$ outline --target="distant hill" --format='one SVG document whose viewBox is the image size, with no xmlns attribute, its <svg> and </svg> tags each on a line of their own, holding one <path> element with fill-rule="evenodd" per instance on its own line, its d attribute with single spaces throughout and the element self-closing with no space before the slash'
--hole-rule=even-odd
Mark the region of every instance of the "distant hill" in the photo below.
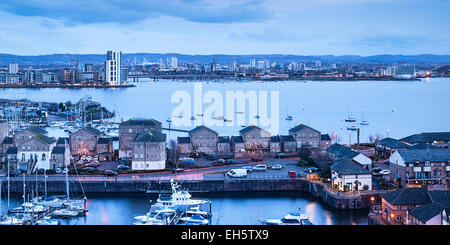
<svg viewBox="0 0 450 245">
<path fill-rule="evenodd" d="M 418 64 L 432 64 L 441 65 L 450 64 L 450 55 L 435 55 L 431 54 L 411 55 L 385 55 L 363 56 L 353 55 L 335 56 L 331 55 L 315 56 L 287 55 L 276 54 L 234 55 L 215 54 L 209 55 L 191 55 L 171 53 L 162 54 L 156 53 L 140 53 L 128 54 L 124 53 L 122 57 L 122 62 L 126 65 L 131 63 L 135 58 L 140 64 L 144 59 L 148 62 L 157 62 L 160 58 L 165 62 L 165 58 L 177 57 L 179 64 L 191 63 L 204 64 L 211 63 L 215 57 L 218 63 L 225 64 L 235 61 L 239 64 L 249 64 L 250 59 L 263 60 L 269 60 L 270 62 L 287 63 L 294 61 L 299 62 L 312 62 L 317 61 L 339 63 L 377 63 L 390 64 L 404 62 Z M 12 62 L 16 62 L 20 65 L 73 65 L 78 57 L 80 63 L 85 63 L 100 64 L 104 62 L 106 54 L 56 54 L 48 55 L 28 56 L 5 54 L 0 54 L 0 66 L 4 66 Z"/>
</svg>

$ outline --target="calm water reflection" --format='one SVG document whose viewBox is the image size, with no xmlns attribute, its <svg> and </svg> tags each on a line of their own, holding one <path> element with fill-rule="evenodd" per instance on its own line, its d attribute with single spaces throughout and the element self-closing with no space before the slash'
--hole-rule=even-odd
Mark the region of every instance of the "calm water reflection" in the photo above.
<svg viewBox="0 0 450 245">
<path fill-rule="evenodd" d="M 251 225 L 260 224 L 258 220 L 262 218 L 280 218 L 291 211 L 295 211 L 299 208 L 309 216 L 311 221 L 315 224 L 328 225 L 363 225 L 367 224 L 367 218 L 368 210 L 346 211 L 341 211 L 332 209 L 327 206 L 320 200 L 307 193 L 283 192 L 256 192 L 252 193 L 226 193 L 204 194 L 194 194 L 195 197 L 208 199 L 212 201 L 212 224 L 227 225 Z M 113 193 L 101 194 L 88 194 L 88 207 L 89 211 L 87 216 L 69 220 L 62 220 L 62 224 L 83 225 L 129 225 L 133 224 L 133 217 L 144 214 L 149 210 L 150 200 L 155 201 L 158 195 L 140 194 L 111 194 Z M 21 198 L 20 195 L 15 194 L 11 204 L 15 206 L 20 203 Z M 3 214 L 6 210 L 6 201 L 3 197 L 2 202 Z"/>
</svg>

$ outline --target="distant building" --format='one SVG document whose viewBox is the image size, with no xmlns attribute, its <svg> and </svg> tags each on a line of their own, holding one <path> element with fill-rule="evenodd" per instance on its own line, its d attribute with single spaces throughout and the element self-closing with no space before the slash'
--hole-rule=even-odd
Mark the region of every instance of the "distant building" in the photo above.
<svg viewBox="0 0 450 245">
<path fill-rule="evenodd" d="M 71 154 L 74 155 L 84 155 L 95 156 L 97 152 L 96 150 L 98 141 L 102 134 L 100 131 L 89 126 L 86 127 L 75 132 L 70 135 L 69 138 Z"/>
<path fill-rule="evenodd" d="M 171 60 L 170 66 L 173 70 L 174 69 L 178 67 L 178 62 L 177 57 L 172 57 Z"/>
<path fill-rule="evenodd" d="M 14 63 L 10 63 L 9 66 L 8 72 L 11 74 L 17 74 L 19 71 L 19 67 L 17 63 L 13 62 Z"/>
<path fill-rule="evenodd" d="M 121 52 L 108 51 L 107 54 L 107 58 L 105 62 L 105 76 L 106 80 L 104 81 L 108 84 L 113 85 L 118 85 L 122 82 L 121 77 Z"/>
<path fill-rule="evenodd" d="M 326 150 L 328 154 L 332 159 L 339 160 L 345 159 L 346 160 L 350 160 L 362 166 L 367 169 L 371 169 L 372 161 L 371 159 L 363 154 L 358 152 L 348 147 L 337 143 L 332 145 Z"/>
<path fill-rule="evenodd" d="M 240 135 L 245 143 L 245 151 L 248 156 L 256 156 L 260 157 L 272 155 L 270 149 L 271 133 L 257 126 L 252 125 L 244 128 L 239 131 Z"/>
<path fill-rule="evenodd" d="M 412 145 L 419 144 L 423 143 L 441 147 L 444 148 L 449 148 L 450 144 L 450 132 L 428 132 L 426 133 L 416 134 L 400 139 L 400 141 L 405 142 Z"/>
<path fill-rule="evenodd" d="M 190 141 L 192 145 L 193 152 L 199 153 L 201 152 L 209 154 L 217 154 L 218 140 L 218 133 L 215 131 L 211 129 L 204 126 L 199 126 L 189 131 L 189 135 Z"/>
<path fill-rule="evenodd" d="M 375 144 L 375 154 L 382 156 L 386 158 L 390 157 L 391 154 L 397 150 L 402 149 L 408 149 L 409 145 L 398 140 L 391 138 L 384 138 L 384 139 L 376 141 Z"/>
<path fill-rule="evenodd" d="M 403 64 L 398 66 L 397 65 L 396 74 L 395 72 L 395 77 L 401 78 L 405 78 L 409 79 L 410 78 L 414 78 L 416 75 L 415 66 L 413 65 Z"/>
</svg>

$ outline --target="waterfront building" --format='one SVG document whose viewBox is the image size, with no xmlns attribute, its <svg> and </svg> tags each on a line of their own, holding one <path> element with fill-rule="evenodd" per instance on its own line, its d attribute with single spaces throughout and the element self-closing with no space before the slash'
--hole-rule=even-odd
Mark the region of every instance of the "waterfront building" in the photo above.
<svg viewBox="0 0 450 245">
<path fill-rule="evenodd" d="M 440 148 L 438 149 L 417 149 L 397 150 L 390 156 L 389 161 L 391 176 L 394 180 L 394 183 L 402 187 L 412 187 L 435 186 L 435 188 L 446 188 L 449 186 L 450 168 L 450 149 L 444 149 Z"/>
<path fill-rule="evenodd" d="M 372 190 L 372 173 L 368 170 L 360 165 L 355 163 L 351 160 L 347 159 L 341 159 L 334 162 L 334 164 L 330 167 L 331 171 L 331 176 L 332 186 L 337 189 L 341 191 L 349 191 Z"/>
<path fill-rule="evenodd" d="M 177 57 L 172 57 L 171 59 L 170 68 L 173 69 L 177 68 L 178 66 L 178 62 Z"/>
<path fill-rule="evenodd" d="M 326 150 L 328 156 L 333 159 L 336 160 L 350 160 L 362 166 L 367 169 L 371 169 L 372 165 L 372 160 L 368 157 L 363 154 L 356 151 L 350 148 L 350 147 L 345 146 L 336 143 L 332 145 Z"/>
<path fill-rule="evenodd" d="M 270 144 L 269 142 L 270 148 L 270 152 L 275 154 L 281 152 L 281 141 L 280 136 L 276 135 L 278 136 L 274 136 L 270 137 Z"/>
<path fill-rule="evenodd" d="M 231 136 L 231 147 L 234 157 L 237 158 L 243 157 L 246 155 L 245 144 L 245 143 L 242 136 Z"/>
<path fill-rule="evenodd" d="M 317 130 L 303 124 L 300 124 L 295 127 L 290 129 L 289 131 L 289 135 L 293 136 L 296 142 L 297 146 L 297 150 L 304 148 L 308 149 L 312 151 L 318 151 L 320 146 L 321 133 Z"/>
<path fill-rule="evenodd" d="M 96 148 L 96 153 L 98 157 L 99 161 L 110 161 L 112 160 L 113 150 L 113 142 L 112 138 L 106 137 L 99 137 Z"/>
<path fill-rule="evenodd" d="M 69 138 L 67 137 L 61 137 L 59 138 L 58 139 L 56 145 L 56 147 L 63 147 L 67 145 L 67 146 L 71 145 L 69 143 Z"/>
<path fill-rule="evenodd" d="M 395 77 L 400 78 L 407 78 L 405 79 L 413 78 L 416 76 L 415 65 L 403 64 L 396 67 Z"/>
<path fill-rule="evenodd" d="M 155 129 L 151 129 L 149 130 L 145 130 L 137 135 L 134 139 L 132 145 L 131 144 L 132 150 L 132 170 L 158 170 L 165 169 L 166 157 L 166 135 Z"/>
<path fill-rule="evenodd" d="M 10 137 L 9 136 L 5 137 L 2 141 L 1 146 L 1 151 L 4 155 L 5 154 L 7 149 L 10 147 L 14 146 L 14 144 L 13 137 Z"/>
<path fill-rule="evenodd" d="M 45 135 L 37 135 L 17 145 L 18 168 L 20 169 L 27 170 L 28 174 L 39 169 L 50 169 L 50 156 L 53 149 L 56 144 L 56 139 L 49 137 Z"/>
<path fill-rule="evenodd" d="M 320 139 L 320 150 L 322 151 L 326 151 L 331 145 L 331 136 L 330 138 L 329 134 L 321 134 Z"/>
<path fill-rule="evenodd" d="M 177 140 L 178 150 L 181 156 L 182 155 L 186 155 L 192 152 L 193 152 L 192 143 L 191 145 L 190 137 L 178 137 Z"/>
<path fill-rule="evenodd" d="M 375 154 L 382 156 L 386 158 L 390 157 L 391 154 L 397 150 L 403 149 L 407 149 L 410 145 L 398 140 L 391 138 L 388 137 L 381 140 L 377 140 L 375 143 Z"/>
<path fill-rule="evenodd" d="M 9 65 L 8 73 L 13 74 L 17 74 L 19 71 L 19 67 L 17 63 L 15 62 L 11 63 Z"/>
<path fill-rule="evenodd" d="M 121 77 L 121 52 L 109 51 L 107 53 L 107 58 L 105 62 L 105 73 L 106 83 L 110 85 L 118 85 L 122 82 Z"/>
<path fill-rule="evenodd" d="M 271 133 L 257 126 L 252 125 L 244 128 L 239 131 L 240 135 L 245 143 L 245 149 L 247 156 L 259 156 L 257 157 L 267 156 L 271 155 L 270 146 L 270 141 L 271 137 Z"/>
<path fill-rule="evenodd" d="M 219 136 L 218 139 L 218 156 L 221 157 L 231 157 L 233 156 L 232 153 L 231 138 L 228 136 Z"/>
<path fill-rule="evenodd" d="M 449 148 L 450 144 L 450 132 L 425 132 L 427 133 L 414 134 L 400 139 L 400 141 L 407 143 L 411 145 L 419 144 L 423 143 L 441 147 L 444 148 Z"/>
<path fill-rule="evenodd" d="M 0 84 L 6 84 L 7 82 L 7 76 L 8 76 L 7 72 L 1 71 L 0 72 Z"/>
<path fill-rule="evenodd" d="M 95 156 L 97 152 L 96 150 L 98 141 L 102 134 L 100 131 L 89 126 L 81 129 L 73 133 L 69 136 L 70 148 L 72 155 L 78 155 L 82 156 L 84 155 Z"/>
<path fill-rule="evenodd" d="M 45 130 L 41 128 L 37 127 L 29 127 L 27 128 L 22 130 L 18 132 L 14 135 L 14 142 L 15 146 L 17 146 L 21 144 L 30 139 L 39 135 L 43 135 L 48 136 L 48 132 Z"/>
<path fill-rule="evenodd" d="M 193 152 L 197 153 L 204 152 L 202 153 L 213 154 L 217 154 L 218 140 L 218 133 L 215 131 L 207 127 L 203 126 L 199 126 L 189 131 L 189 135 L 190 141 L 192 145 Z"/>
<path fill-rule="evenodd" d="M 429 190 L 426 188 L 404 188 L 406 189 L 401 189 L 381 195 L 381 210 L 373 215 L 380 217 L 383 224 L 390 225 L 441 225 L 448 224 L 448 211 L 450 207 L 450 191 L 434 190 Z"/>
<path fill-rule="evenodd" d="M 24 78 L 23 74 L 8 74 L 7 77 L 7 83 L 10 84 L 18 84 L 22 83 Z"/>
<path fill-rule="evenodd" d="M 282 135 L 280 136 L 281 142 L 281 151 L 284 153 L 292 153 L 296 152 L 296 143 L 294 137 L 290 135 Z"/>
<path fill-rule="evenodd" d="M 11 146 L 9 147 L 8 147 L 5 153 L 6 158 L 5 156 L 6 163 L 10 165 L 11 170 L 13 170 L 17 169 L 18 165 L 17 164 L 17 153 L 18 151 L 16 146 Z"/>
<path fill-rule="evenodd" d="M 9 134 L 9 122 L 5 120 L 0 120 L 0 142 L 4 142 L 3 141 Z"/>
<path fill-rule="evenodd" d="M 53 147 L 51 154 L 50 163 L 50 169 L 56 170 L 54 169 L 59 168 L 63 169 L 66 166 L 70 165 L 70 152 L 69 145 L 65 145 L 67 146 L 57 146 Z"/>
<path fill-rule="evenodd" d="M 140 133 L 146 130 L 154 129 L 161 132 L 162 129 L 161 122 L 154 119 L 131 119 L 121 123 L 119 127 L 119 158 L 126 157 L 132 157 L 132 149 L 131 145 L 135 137 Z"/>
</svg>

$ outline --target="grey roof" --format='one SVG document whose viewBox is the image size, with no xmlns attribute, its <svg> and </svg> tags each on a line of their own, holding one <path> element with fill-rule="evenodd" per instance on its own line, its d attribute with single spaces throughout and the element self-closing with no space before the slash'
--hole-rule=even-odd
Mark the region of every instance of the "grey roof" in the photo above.
<svg viewBox="0 0 450 245">
<path fill-rule="evenodd" d="M 129 120 L 122 122 L 121 125 L 125 125 L 142 126 L 160 126 L 161 124 L 162 123 L 154 119 L 129 119 Z"/>
<path fill-rule="evenodd" d="M 270 142 L 280 142 L 280 136 L 273 136 L 270 138 Z"/>
<path fill-rule="evenodd" d="M 437 215 L 441 215 L 440 214 L 444 208 L 439 204 L 435 202 L 433 202 L 415 208 L 411 211 L 408 213 L 423 223 L 425 223 Z"/>
<path fill-rule="evenodd" d="M 215 131 L 207 127 L 202 125 L 203 126 L 198 126 L 195 128 L 189 131 L 189 134 L 192 134 L 204 129 L 213 133 L 216 135 L 217 135 L 219 134 Z"/>
<path fill-rule="evenodd" d="M 83 128 L 90 132 L 96 135 L 101 135 L 102 133 L 102 132 L 90 126 L 86 126 L 88 127 Z"/>
<path fill-rule="evenodd" d="M 319 132 L 321 132 L 308 126 L 303 124 L 302 124 L 295 126 L 296 127 L 290 129 L 289 132 L 297 132 L 305 128 L 309 128 L 315 131 Z"/>
<path fill-rule="evenodd" d="M 50 137 L 43 135 L 38 135 L 34 137 L 36 139 L 46 144 L 52 144 L 56 142 L 56 139 L 52 137 Z"/>
<path fill-rule="evenodd" d="M 103 137 L 101 137 L 99 138 L 97 143 L 100 144 L 110 144 L 111 140 L 111 138 Z"/>
<path fill-rule="evenodd" d="M 231 140 L 229 136 L 221 136 L 219 137 L 218 138 L 218 143 L 230 143 L 230 139 Z"/>
<path fill-rule="evenodd" d="M 191 143 L 190 141 L 190 137 L 178 137 L 177 140 L 179 144 L 187 144 Z"/>
<path fill-rule="evenodd" d="M 409 147 L 409 145 L 402 142 L 398 140 L 391 138 L 385 138 L 383 139 L 378 141 L 377 143 L 385 147 L 388 147 L 392 149 L 407 148 Z"/>
<path fill-rule="evenodd" d="M 13 137 L 8 137 L 8 136 L 4 138 L 1 144 L 13 144 Z"/>
<path fill-rule="evenodd" d="M 242 137 L 243 136 L 231 136 L 231 138 L 232 142 L 237 143 L 244 143 L 244 141 Z"/>
<path fill-rule="evenodd" d="M 248 126 L 240 130 L 239 132 L 244 134 L 254 129 L 257 129 L 265 131 L 265 130 L 259 127 L 254 125 L 249 125 L 251 126 Z"/>
<path fill-rule="evenodd" d="M 37 135 L 45 134 L 49 133 L 47 131 L 39 127 L 29 127 L 24 130 L 28 130 L 32 132 Z"/>
<path fill-rule="evenodd" d="M 357 175 L 366 174 L 371 174 L 371 172 L 365 168 L 357 164 L 350 160 L 346 159 L 341 159 L 343 160 L 338 160 L 334 162 L 334 164 L 330 166 L 330 170 L 331 169 L 343 175 L 350 175 L 359 174 Z"/>
<path fill-rule="evenodd" d="M 450 208 L 450 191 L 440 190 L 431 190 L 433 191 L 429 191 L 429 193 L 433 202 L 437 202 L 438 203 L 445 208 Z"/>
<path fill-rule="evenodd" d="M 445 162 L 450 161 L 450 149 L 440 148 L 438 149 L 426 149 L 402 150 L 398 150 L 398 152 L 402 157 L 406 163 L 423 162 L 429 161 L 432 162 Z"/>
<path fill-rule="evenodd" d="M 65 143 L 69 143 L 69 138 L 65 137 L 62 137 L 58 138 L 57 142 L 58 146 L 59 144 L 64 145 Z"/>
<path fill-rule="evenodd" d="M 65 152 L 65 147 L 53 147 L 51 154 L 64 154 Z"/>
<path fill-rule="evenodd" d="M 166 135 L 156 130 L 152 130 L 146 130 L 140 133 L 135 137 L 134 142 L 161 142 L 165 141 Z"/>
<path fill-rule="evenodd" d="M 321 139 L 319 139 L 324 141 L 327 140 L 331 140 L 331 136 L 330 138 L 329 134 L 321 134 Z"/>
<path fill-rule="evenodd" d="M 336 158 L 341 159 L 352 159 L 360 154 L 360 153 L 354 150 L 349 147 L 339 144 L 336 143 L 332 145 L 326 151 L 334 155 L 335 155 Z"/>
<path fill-rule="evenodd" d="M 8 147 L 8 148 L 6 151 L 7 156 L 9 154 L 17 154 L 17 147 Z"/>
<path fill-rule="evenodd" d="M 408 149 L 412 150 L 415 149 L 439 149 L 440 147 L 432 145 L 425 143 L 419 143 L 408 147 Z"/>
<path fill-rule="evenodd" d="M 399 189 L 395 191 L 383 194 L 382 195 L 383 198 L 391 204 L 396 205 L 423 205 L 431 202 L 431 199 L 428 193 L 428 192 L 427 188 L 407 188 L 403 189 Z"/>
<path fill-rule="evenodd" d="M 287 142 L 295 142 L 294 138 L 292 137 L 294 136 L 288 135 L 281 135 L 281 137 L 282 141 Z"/>
<path fill-rule="evenodd" d="M 424 133 L 411 135 L 407 137 L 400 139 L 402 141 L 414 144 L 419 143 L 431 143 L 436 140 L 437 141 L 450 141 L 450 132 L 426 132 Z"/>
</svg>

